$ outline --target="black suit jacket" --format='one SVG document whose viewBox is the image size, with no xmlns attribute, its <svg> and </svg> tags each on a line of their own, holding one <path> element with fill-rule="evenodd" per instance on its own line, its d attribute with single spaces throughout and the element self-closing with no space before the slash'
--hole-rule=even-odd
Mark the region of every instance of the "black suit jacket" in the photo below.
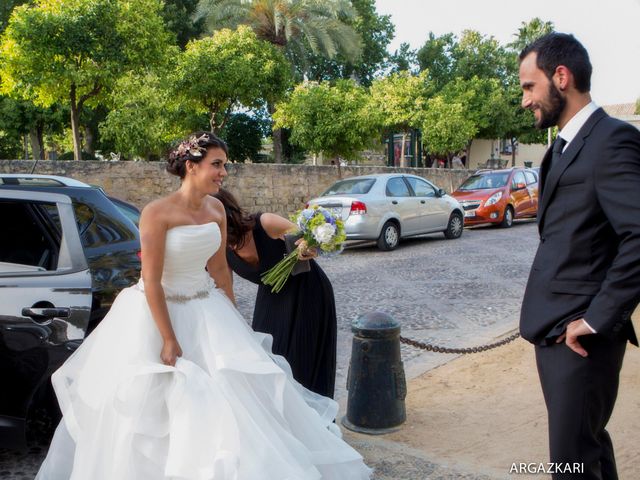
<svg viewBox="0 0 640 480">
<path fill-rule="evenodd" d="M 550 343 L 564 331 L 567 323 L 583 316 L 599 334 L 611 337 L 623 335 L 637 345 L 637 340 L 629 317 L 640 300 L 640 131 L 629 124 L 609 117 L 602 109 L 597 109 L 590 117 L 567 147 L 559 161 L 549 169 L 551 151 L 547 151 L 541 167 L 538 221 L 540 241 L 527 284 L 521 311 L 520 330 L 523 337 L 535 344 Z"/>
</svg>

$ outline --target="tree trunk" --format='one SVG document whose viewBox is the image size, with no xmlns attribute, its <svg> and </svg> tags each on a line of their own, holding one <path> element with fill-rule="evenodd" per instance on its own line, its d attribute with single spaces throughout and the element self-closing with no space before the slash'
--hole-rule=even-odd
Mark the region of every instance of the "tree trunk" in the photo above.
<svg viewBox="0 0 640 480">
<path fill-rule="evenodd" d="M 516 166 L 516 141 L 515 137 L 512 137 L 511 140 L 511 151 L 512 159 L 511 166 L 514 167 Z"/>
<path fill-rule="evenodd" d="M 95 156 L 95 151 L 93 147 L 94 134 L 91 128 L 86 126 L 82 129 L 84 130 L 85 150 L 88 153 L 93 156 Z"/>
<path fill-rule="evenodd" d="M 71 116 L 71 121 L 72 133 L 74 152 L 74 160 L 81 160 L 81 154 L 82 148 L 80 134 L 79 115 L 79 111 L 76 96 L 76 86 L 72 84 L 70 94 Z"/>
<path fill-rule="evenodd" d="M 406 141 L 406 134 L 404 131 L 402 135 L 401 147 L 400 166 L 402 167 L 406 167 L 405 147 Z"/>
<path fill-rule="evenodd" d="M 209 117 L 210 130 L 215 136 L 216 134 L 216 122 L 215 115 L 216 115 L 214 111 L 210 111 L 210 119 Z"/>
<path fill-rule="evenodd" d="M 24 134 L 26 135 L 23 135 L 23 140 L 24 160 L 28 160 L 29 158 L 28 139 L 28 135 Z"/>
<path fill-rule="evenodd" d="M 44 159 L 44 147 L 43 142 L 42 127 L 32 127 L 29 132 L 29 138 L 31 146 L 34 161 Z"/>
<path fill-rule="evenodd" d="M 469 140 L 466 147 L 466 158 L 465 167 L 466 169 L 470 169 L 470 157 L 471 147 L 473 140 Z"/>
<path fill-rule="evenodd" d="M 283 138 L 283 134 L 282 129 L 274 129 L 272 133 L 273 149 L 274 159 L 274 163 L 283 163 L 283 144 L 282 140 Z M 268 112 L 272 116 L 275 111 L 275 106 L 270 101 L 267 105 Z"/>
</svg>

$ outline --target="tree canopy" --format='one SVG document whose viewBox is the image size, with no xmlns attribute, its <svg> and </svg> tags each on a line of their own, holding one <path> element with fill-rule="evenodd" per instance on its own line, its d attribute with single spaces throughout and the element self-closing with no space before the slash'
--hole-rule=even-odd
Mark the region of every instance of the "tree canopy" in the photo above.
<svg viewBox="0 0 640 480">
<path fill-rule="evenodd" d="M 224 29 L 217 31 L 213 36 L 190 41 L 178 58 L 173 79 L 173 91 L 184 103 L 209 114 L 210 131 L 217 132 L 223 127 L 235 107 L 241 106 L 257 108 L 281 96 L 289 85 L 291 72 L 284 55 L 269 43 L 259 40 L 254 32 L 247 26 L 241 26 L 234 30 Z"/>
<path fill-rule="evenodd" d="M 355 158 L 357 153 L 368 145 L 371 139 L 377 133 L 378 125 L 370 116 L 369 99 L 366 90 L 350 80 L 340 80 L 333 86 L 326 82 L 309 82 L 298 85 L 285 101 L 278 104 L 274 114 L 275 126 L 292 129 L 291 142 L 309 151 L 318 154 L 322 152 L 330 157 Z"/>
<path fill-rule="evenodd" d="M 121 74 L 132 69 L 143 69 L 165 56 L 169 37 L 160 16 L 162 5 L 161 0 L 139 0 L 132 2 L 113 0 L 64 0 L 40 0 L 33 5 L 23 5 L 15 8 L 0 42 L 0 92 L 31 100 L 41 106 L 49 106 L 55 103 L 68 106 L 71 111 L 71 124 L 74 140 L 74 159 L 80 159 L 79 113 L 85 103 L 100 103 Z"/>
</svg>

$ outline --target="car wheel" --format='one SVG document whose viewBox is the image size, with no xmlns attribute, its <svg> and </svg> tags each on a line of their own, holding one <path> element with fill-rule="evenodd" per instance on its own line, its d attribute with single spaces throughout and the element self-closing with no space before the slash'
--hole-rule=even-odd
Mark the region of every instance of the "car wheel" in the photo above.
<svg viewBox="0 0 640 480">
<path fill-rule="evenodd" d="M 379 238 L 378 236 L 377 244 L 378 248 L 384 251 L 388 251 L 394 249 L 399 245 L 400 233 L 398 225 L 391 221 L 387 221 L 383 226 Z"/>
<path fill-rule="evenodd" d="M 505 210 L 505 211 L 502 222 L 500 223 L 500 227 L 505 228 L 509 228 L 513 225 L 514 215 L 513 209 L 511 206 L 507 206 Z"/>
<path fill-rule="evenodd" d="M 450 217 L 448 223 L 447 228 L 444 232 L 445 239 L 455 239 L 459 238 L 462 234 L 464 225 L 463 218 L 461 214 L 457 212 L 453 212 Z"/>
</svg>

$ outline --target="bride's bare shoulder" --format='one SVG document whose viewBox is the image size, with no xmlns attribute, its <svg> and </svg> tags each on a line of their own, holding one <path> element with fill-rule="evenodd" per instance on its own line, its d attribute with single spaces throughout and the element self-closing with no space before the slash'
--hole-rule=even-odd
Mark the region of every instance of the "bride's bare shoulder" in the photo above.
<svg viewBox="0 0 640 480">
<path fill-rule="evenodd" d="M 213 196 L 209 195 L 207 198 L 207 203 L 208 207 L 214 211 L 223 215 L 224 215 L 224 206 L 222 202 L 217 198 Z"/>
<path fill-rule="evenodd" d="M 172 223 L 171 218 L 174 213 L 175 207 L 174 203 L 170 199 L 169 197 L 164 197 L 152 201 L 143 208 L 140 219 L 140 225 L 141 229 L 145 226 L 154 225 L 156 228 L 164 226 L 167 228 Z"/>
</svg>

